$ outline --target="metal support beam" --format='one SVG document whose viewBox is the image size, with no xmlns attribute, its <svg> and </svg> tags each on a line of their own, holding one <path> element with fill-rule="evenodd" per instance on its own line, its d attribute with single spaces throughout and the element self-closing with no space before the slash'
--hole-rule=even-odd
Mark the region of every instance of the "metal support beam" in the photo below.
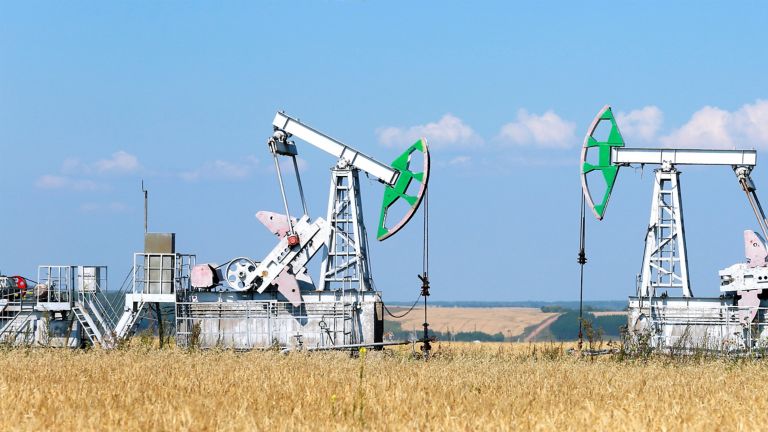
<svg viewBox="0 0 768 432">
<path fill-rule="evenodd" d="M 672 165 L 716 165 L 752 167 L 756 165 L 756 150 L 728 150 L 653 148 L 641 148 L 611 147 L 611 161 L 613 165 L 647 164 Z"/>
<path fill-rule="evenodd" d="M 272 122 L 274 127 L 298 138 L 336 157 L 344 160 L 354 167 L 362 170 L 391 186 L 395 184 L 400 173 L 391 167 L 381 163 L 369 156 L 350 147 L 345 144 L 322 133 L 279 111 Z M 286 154 L 295 153 L 295 147 Z"/>
</svg>

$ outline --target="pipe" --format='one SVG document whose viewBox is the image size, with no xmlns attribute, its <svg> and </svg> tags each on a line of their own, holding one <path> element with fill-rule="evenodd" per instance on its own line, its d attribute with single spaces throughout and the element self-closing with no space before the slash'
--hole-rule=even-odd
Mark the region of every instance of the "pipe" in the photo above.
<svg viewBox="0 0 768 432">
<path fill-rule="evenodd" d="M 382 342 L 374 343 L 352 344 L 341 345 L 320 347 L 313 347 L 307 348 L 307 351 L 322 351 L 326 350 L 349 349 L 360 348 L 375 347 L 379 347 L 401 345 L 406 345 L 411 343 L 414 341 L 398 341 L 396 342 Z"/>
</svg>

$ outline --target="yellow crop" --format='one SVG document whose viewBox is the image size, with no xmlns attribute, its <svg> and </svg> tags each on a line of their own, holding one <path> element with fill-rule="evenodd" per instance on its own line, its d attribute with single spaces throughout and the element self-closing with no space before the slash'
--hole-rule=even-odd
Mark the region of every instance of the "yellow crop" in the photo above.
<svg viewBox="0 0 768 432">
<path fill-rule="evenodd" d="M 768 365 L 764 360 L 655 357 L 645 360 L 612 357 L 586 358 L 568 354 L 561 345 L 495 344 L 438 344 L 430 361 L 413 360 L 410 347 L 380 351 L 370 350 L 361 356 L 330 352 L 302 353 L 208 351 L 189 352 L 174 348 L 160 350 L 140 345 L 117 350 L 0 349 L 0 430 L 240 431 L 397 430 L 611 430 L 759 430 L 768 420 L 768 403 L 764 393 L 768 379 Z"/>
</svg>

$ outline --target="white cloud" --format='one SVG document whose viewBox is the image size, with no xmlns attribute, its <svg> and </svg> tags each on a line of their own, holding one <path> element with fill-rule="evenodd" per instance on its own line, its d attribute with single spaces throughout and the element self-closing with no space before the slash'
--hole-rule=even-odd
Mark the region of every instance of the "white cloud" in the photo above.
<svg viewBox="0 0 768 432">
<path fill-rule="evenodd" d="M 699 147 L 703 148 L 718 147 L 732 147 L 733 143 L 730 134 L 727 130 L 730 113 L 724 110 L 714 107 L 707 106 L 694 113 L 690 120 L 680 128 L 661 138 L 661 141 L 664 145 L 674 147 Z"/>
<path fill-rule="evenodd" d="M 89 174 L 128 174 L 138 171 L 141 167 L 137 157 L 127 152 L 121 150 L 112 154 L 110 158 L 98 160 L 90 163 L 84 162 L 80 159 L 75 157 L 70 157 L 64 160 L 61 171 L 66 174 Z"/>
<path fill-rule="evenodd" d="M 737 110 L 732 112 L 711 106 L 706 106 L 694 113 L 689 121 L 678 129 L 661 138 L 661 142 L 666 146 L 677 147 L 720 148 L 768 148 L 768 101 L 758 100 L 752 104 L 745 104 Z"/>
<path fill-rule="evenodd" d="M 465 155 L 460 155 L 447 159 L 438 158 L 432 163 L 439 167 L 445 167 L 453 169 L 468 169 L 474 166 L 474 162 L 472 157 Z"/>
<path fill-rule="evenodd" d="M 104 185 L 98 183 L 90 180 L 75 179 L 66 176 L 50 175 L 43 175 L 37 179 L 36 183 L 35 183 L 38 188 L 55 190 L 56 189 L 63 190 L 86 191 L 93 191 L 107 189 Z"/>
<path fill-rule="evenodd" d="M 140 167 L 137 157 L 121 150 L 112 154 L 111 159 L 103 159 L 94 163 L 95 170 L 100 173 L 129 173 L 137 171 Z"/>
<path fill-rule="evenodd" d="M 618 112 L 616 116 L 616 120 L 620 130 L 625 140 L 630 141 L 634 140 L 646 142 L 652 141 L 656 136 L 663 122 L 663 113 L 657 106 L 647 106 L 640 109 L 631 111 L 628 113 Z"/>
<path fill-rule="evenodd" d="M 768 101 L 764 100 L 758 100 L 753 104 L 745 104 L 735 113 L 733 121 L 733 127 L 741 131 L 745 138 L 751 142 L 756 143 L 753 145 L 763 147 L 768 146 Z"/>
<path fill-rule="evenodd" d="M 53 190 L 87 191 L 108 190 L 109 185 L 83 177 L 92 177 L 96 174 L 125 174 L 135 172 L 141 168 L 136 156 L 121 150 L 112 154 L 111 158 L 103 159 L 87 163 L 75 157 L 66 158 L 63 162 L 60 170 L 61 174 L 48 174 L 40 176 L 34 184 L 39 188 Z"/>
<path fill-rule="evenodd" d="M 470 127 L 459 118 L 449 113 L 436 122 L 413 126 L 405 128 L 401 127 L 386 127 L 377 129 L 376 134 L 380 143 L 388 147 L 396 147 L 403 148 L 415 143 L 419 138 L 426 137 L 431 148 L 450 148 L 473 147 L 483 144 L 483 139 Z"/>
<path fill-rule="evenodd" d="M 245 157 L 241 162 L 235 162 L 223 160 L 206 161 L 203 165 L 193 170 L 182 172 L 178 176 L 184 180 L 192 182 L 204 179 L 234 181 L 246 179 L 252 175 L 260 166 L 260 161 L 253 155 Z M 297 162 L 301 168 L 301 158 Z"/>
<path fill-rule="evenodd" d="M 503 125 L 497 139 L 503 142 L 519 145 L 533 145 L 544 148 L 568 148 L 579 142 L 575 135 L 575 123 L 564 120 L 551 110 L 541 115 L 531 114 L 525 109 L 519 109 L 517 115 L 516 121 Z"/>
<path fill-rule="evenodd" d="M 448 165 L 458 166 L 465 165 L 469 164 L 472 160 L 470 156 L 459 156 L 452 158 L 449 162 L 448 160 Z"/>
</svg>

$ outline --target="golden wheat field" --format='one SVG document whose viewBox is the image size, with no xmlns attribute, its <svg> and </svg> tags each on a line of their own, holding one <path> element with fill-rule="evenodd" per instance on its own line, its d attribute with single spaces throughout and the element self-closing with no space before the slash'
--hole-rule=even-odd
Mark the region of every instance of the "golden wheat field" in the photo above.
<svg viewBox="0 0 768 432">
<path fill-rule="evenodd" d="M 344 353 L 300 353 L 208 351 L 188 352 L 173 348 L 162 350 L 139 346 L 112 351 L 96 350 L 0 349 L 1 430 L 241 431 L 246 430 L 311 431 L 324 430 L 701 430 L 756 430 L 768 422 L 768 403 L 763 392 L 768 382 L 768 362 L 757 360 L 712 359 L 659 357 L 645 360 L 610 357 L 588 358 L 566 353 L 567 346 L 542 344 L 443 344 L 435 347 L 434 355 L 428 362 L 411 358 L 411 347 L 369 352 L 357 358 Z"/>
</svg>

